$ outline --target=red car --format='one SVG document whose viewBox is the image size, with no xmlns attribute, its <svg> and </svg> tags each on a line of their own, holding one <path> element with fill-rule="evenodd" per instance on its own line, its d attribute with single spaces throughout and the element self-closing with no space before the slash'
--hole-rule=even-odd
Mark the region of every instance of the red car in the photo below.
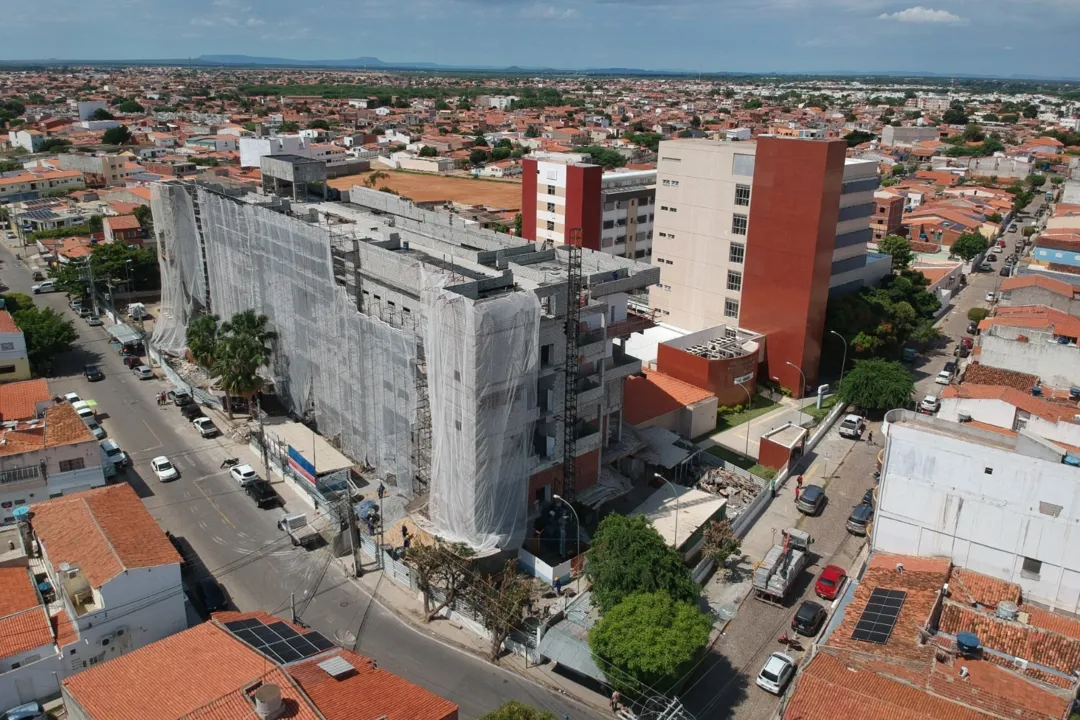
<svg viewBox="0 0 1080 720">
<path fill-rule="evenodd" d="M 815 593 L 820 597 L 827 600 L 834 600 L 842 589 L 847 579 L 846 573 L 844 569 L 834 565 L 829 565 L 823 569 L 815 585 Z"/>
</svg>

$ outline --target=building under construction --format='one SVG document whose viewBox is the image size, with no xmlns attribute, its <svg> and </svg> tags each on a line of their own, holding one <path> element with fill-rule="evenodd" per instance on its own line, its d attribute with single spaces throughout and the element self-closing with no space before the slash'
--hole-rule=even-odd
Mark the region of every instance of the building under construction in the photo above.
<svg viewBox="0 0 1080 720">
<path fill-rule="evenodd" d="M 598 483 L 604 447 L 618 445 L 622 431 L 623 381 L 640 370 L 640 362 L 625 353 L 625 338 L 643 325 L 627 313 L 627 296 L 658 282 L 660 268 L 572 246 L 553 248 L 469 225 L 456 216 L 422 210 L 391 194 L 354 187 L 347 202 L 297 204 L 266 194 L 233 195 L 204 184 L 176 183 L 155 185 L 151 204 L 161 250 L 162 310 L 151 343 L 164 355 L 184 354 L 187 323 L 204 312 L 225 318 L 248 308 L 267 315 L 278 336 L 267 376 L 288 410 L 309 422 L 358 464 L 365 464 L 410 495 L 428 497 L 427 509 L 435 534 L 467 543 L 479 552 L 516 548 L 526 536 L 528 520 L 557 493 L 569 499 Z"/>
</svg>

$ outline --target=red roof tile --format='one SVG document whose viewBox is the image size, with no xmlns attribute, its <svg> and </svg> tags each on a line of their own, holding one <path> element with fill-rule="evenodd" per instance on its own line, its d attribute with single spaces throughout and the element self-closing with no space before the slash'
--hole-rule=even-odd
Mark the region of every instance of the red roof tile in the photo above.
<svg viewBox="0 0 1080 720">
<path fill-rule="evenodd" d="M 978 603 L 989 608 L 996 608 L 1000 601 L 1009 601 L 1019 605 L 1021 598 L 1021 590 L 1018 585 L 986 575 L 961 568 L 954 568 L 949 578 L 950 596 L 958 602 L 966 602 L 970 604 Z"/>
<path fill-rule="evenodd" d="M 6 310 L 0 310 L 0 332 L 7 333 L 21 333 L 21 331 L 14 321 L 10 313 Z"/>
<path fill-rule="evenodd" d="M 133 215 L 123 215 L 119 216 L 109 216 L 104 218 L 104 222 L 113 230 L 126 230 L 137 229 L 141 227 L 137 218 Z"/>
<path fill-rule="evenodd" d="M 1011 290 L 1028 287 L 1037 287 L 1049 290 L 1064 297 L 1071 298 L 1080 291 L 1077 287 L 1068 283 L 1041 275 L 1023 275 L 1007 278 L 1001 282 L 1000 291 L 1004 293 Z"/>
<path fill-rule="evenodd" d="M 35 417 L 37 403 L 49 401 L 52 397 L 45 379 L 34 379 L 10 383 L 0 384 L 0 421 L 23 420 Z"/>
<path fill-rule="evenodd" d="M 54 638 L 52 628 L 44 608 L 40 603 L 29 571 L 24 567 L 1 567 L 0 572 L 0 658 L 5 658 L 53 643 Z"/>
<path fill-rule="evenodd" d="M 1045 629 L 1001 619 L 990 613 L 980 611 L 952 602 L 946 602 L 938 625 L 942 631 L 952 635 L 964 631 L 976 634 L 982 646 L 1065 673 L 1071 674 L 1080 669 L 1080 640 L 1062 635 Z"/>
<path fill-rule="evenodd" d="M 660 372 L 644 369 L 645 377 L 631 376 L 627 378 L 624 390 L 624 412 L 626 420 L 633 426 L 666 414 L 683 407 L 694 404 L 713 397 L 709 392 Z"/>
</svg>

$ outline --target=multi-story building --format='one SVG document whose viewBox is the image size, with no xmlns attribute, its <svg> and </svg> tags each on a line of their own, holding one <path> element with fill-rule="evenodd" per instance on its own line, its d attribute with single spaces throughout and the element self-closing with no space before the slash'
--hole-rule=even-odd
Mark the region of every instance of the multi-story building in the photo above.
<svg viewBox="0 0 1080 720">
<path fill-rule="evenodd" d="M 58 156 L 59 165 L 62 170 L 74 170 L 82 173 L 88 187 L 103 187 L 123 184 L 127 177 L 135 173 L 135 169 L 129 165 L 130 158 L 126 156 L 107 154 L 71 153 L 63 153 Z"/>
<path fill-rule="evenodd" d="M 661 268 L 660 284 L 650 289 L 650 304 L 664 322 L 691 333 L 727 323 L 765 335 L 766 361 L 762 368 L 767 377 L 798 393 L 802 387 L 801 370 L 808 385 L 816 384 L 827 298 L 874 283 L 890 271 L 888 257 L 868 252 L 869 226 L 878 179 L 876 162 L 845 158 L 845 142 L 761 137 L 751 143 L 677 139 L 660 143 L 653 262 Z"/>
<path fill-rule="evenodd" d="M 21 148 L 30 153 L 34 153 L 38 152 L 46 141 L 47 137 L 44 133 L 34 129 L 9 130 L 9 141 L 13 147 Z"/>
<path fill-rule="evenodd" d="M 0 383 L 24 380 L 28 380 L 31 374 L 24 333 L 15 323 L 10 313 L 6 310 L 0 310 Z"/>
<path fill-rule="evenodd" d="M 581 229 L 581 247 L 632 259 L 646 259 L 652 256 L 653 225 L 655 218 L 656 170 L 604 172 L 601 166 L 580 162 L 581 154 L 570 154 L 560 157 L 555 154 L 547 154 L 544 159 L 525 158 L 522 162 L 522 237 L 547 242 L 557 246 L 567 243 L 571 231 Z"/>
<path fill-rule="evenodd" d="M 874 208 L 870 225 L 875 243 L 888 235 L 895 234 L 901 229 L 903 222 L 903 216 L 906 198 L 901 195 L 888 193 L 878 193 L 874 199 Z"/>
<path fill-rule="evenodd" d="M 0 204 L 36 199 L 56 190 L 71 190 L 80 189 L 85 186 L 82 173 L 77 171 L 55 170 L 44 170 L 40 171 L 29 171 L 0 175 Z"/>
<path fill-rule="evenodd" d="M 103 231 L 108 242 L 118 242 L 128 245 L 141 245 L 143 236 L 141 225 L 135 215 L 122 215 L 120 216 L 109 216 L 103 219 Z"/>
<path fill-rule="evenodd" d="M 225 316 L 248 308 L 267 315 L 278 334 L 271 382 L 283 403 L 298 414 L 316 413 L 321 434 L 336 438 L 342 454 L 372 465 L 403 492 L 429 495 L 430 518 L 436 534 L 467 542 L 479 550 L 516 549 L 525 536 L 528 514 L 539 512 L 555 493 L 573 495 L 597 484 L 605 449 L 621 440 L 623 380 L 641 369 L 641 362 L 625 352 L 625 338 L 646 326 L 628 317 L 628 296 L 657 281 L 659 268 L 589 250 L 539 247 L 536 243 L 463 223 L 456 215 L 425 211 L 394 195 L 358 187 L 349 192 L 350 203 L 293 204 L 291 217 L 267 206 L 267 195 L 227 196 L 199 184 L 161 184 L 154 187 L 153 216 L 162 247 L 163 313 L 152 340 L 155 355 L 184 357 L 186 322 L 204 310 Z M 569 327 L 577 348 L 567 352 L 569 311 L 580 318 Z M 580 271 L 581 291 L 570 296 L 570 280 Z M 582 252 L 580 266 L 569 259 Z"/>
<path fill-rule="evenodd" d="M 56 695 L 59 682 L 72 675 L 179 632 L 187 626 L 180 557 L 129 485 L 120 484 L 36 504 L 32 519 L 4 531 L 3 562 L 0 572 L 0 623 L 6 630 L 0 660 L 0 706 L 7 707 Z"/>
<path fill-rule="evenodd" d="M 937 127 L 926 127 L 912 126 L 896 127 L 886 124 L 882 131 L 880 144 L 887 147 L 909 147 L 925 141 L 937 140 L 940 132 Z"/>
<path fill-rule="evenodd" d="M 97 110 L 107 110 L 108 106 L 104 101 L 78 101 L 77 106 L 78 119 L 83 122 L 91 119 Z"/>
<path fill-rule="evenodd" d="M 66 402 L 43 407 L 42 416 L 23 421 L 11 420 L 0 431 L 0 523 L 14 522 L 16 508 L 102 486 L 106 483 L 99 444 L 73 407 Z"/>
</svg>

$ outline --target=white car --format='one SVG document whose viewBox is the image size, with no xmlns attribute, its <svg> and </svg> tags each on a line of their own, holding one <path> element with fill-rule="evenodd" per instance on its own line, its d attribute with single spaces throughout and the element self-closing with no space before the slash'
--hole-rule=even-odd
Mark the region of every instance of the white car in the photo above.
<svg viewBox="0 0 1080 720">
<path fill-rule="evenodd" d="M 924 412 L 930 414 L 936 413 L 940 406 L 940 402 L 939 398 L 933 395 L 926 395 L 920 403 L 919 408 L 918 408 L 920 412 Z"/>
<path fill-rule="evenodd" d="M 936 375 L 935 379 L 935 383 L 942 385 L 949 385 L 951 381 L 952 377 L 952 373 L 947 370 L 942 370 Z"/>
<path fill-rule="evenodd" d="M 50 293 L 55 291 L 56 289 L 52 281 L 46 281 L 41 283 L 33 285 L 31 289 L 32 289 L 33 294 Z"/>
<path fill-rule="evenodd" d="M 160 481 L 167 481 L 179 478 L 179 473 L 166 456 L 157 456 L 151 462 L 151 467 L 154 473 Z"/>
<path fill-rule="evenodd" d="M 73 408 L 75 409 L 80 418 L 87 419 L 93 419 L 96 415 L 95 411 L 92 405 L 87 401 L 78 400 L 71 403 Z"/>
<path fill-rule="evenodd" d="M 198 417 L 193 420 L 192 424 L 202 437 L 207 438 L 213 437 L 218 434 L 218 430 L 211 419 L 206 417 Z"/>
<path fill-rule="evenodd" d="M 840 426 L 839 433 L 842 437 L 859 440 L 865 428 L 865 421 L 860 415 L 850 414 L 845 417 Z"/>
<path fill-rule="evenodd" d="M 106 436 L 106 432 L 94 419 L 84 421 L 86 425 L 96 439 L 101 440 Z"/>
<path fill-rule="evenodd" d="M 248 464 L 244 464 L 230 469 L 230 476 L 237 481 L 240 486 L 244 487 L 250 483 L 258 479 L 258 475 L 254 469 Z"/>
<path fill-rule="evenodd" d="M 796 663 L 792 657 L 780 652 L 774 652 L 769 657 L 756 678 L 756 684 L 768 692 L 775 695 L 781 695 L 794 674 Z"/>
<path fill-rule="evenodd" d="M 133 369 L 133 374 L 141 380 L 150 379 L 154 379 L 154 374 L 151 368 L 145 365 L 141 365 Z"/>
<path fill-rule="evenodd" d="M 70 392 L 64 395 L 64 399 L 66 402 L 74 404 L 80 402 L 81 400 L 80 396 L 74 392 Z"/>
<path fill-rule="evenodd" d="M 990 291 L 992 292 L 987 292 L 985 296 L 985 301 L 990 303 L 994 302 L 996 297 L 994 292 Z"/>
</svg>

